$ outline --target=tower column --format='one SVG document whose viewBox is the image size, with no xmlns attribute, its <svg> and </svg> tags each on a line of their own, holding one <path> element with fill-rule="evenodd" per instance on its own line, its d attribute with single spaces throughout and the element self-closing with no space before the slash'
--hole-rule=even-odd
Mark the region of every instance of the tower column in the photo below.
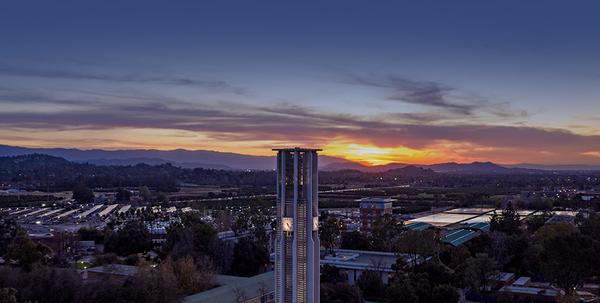
<svg viewBox="0 0 600 303">
<path fill-rule="evenodd" d="M 316 149 L 291 148 L 289 149 L 277 149 L 277 223 L 275 253 L 275 298 L 277 303 L 319 303 L 320 276 L 320 244 L 318 234 L 318 157 Z"/>
</svg>

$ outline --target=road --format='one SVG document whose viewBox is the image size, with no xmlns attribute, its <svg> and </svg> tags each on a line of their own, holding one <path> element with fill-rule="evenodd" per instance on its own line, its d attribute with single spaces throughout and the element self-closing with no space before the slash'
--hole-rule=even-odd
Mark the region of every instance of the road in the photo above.
<svg viewBox="0 0 600 303">
<path fill-rule="evenodd" d="M 260 195 L 255 195 L 233 196 L 229 197 L 209 198 L 190 200 L 186 200 L 178 201 L 180 200 L 171 201 L 176 203 L 179 202 L 201 202 L 224 201 L 228 201 L 244 199 L 261 198 L 268 198 L 272 197 L 273 198 L 277 195 L 273 194 L 258 194 Z M 396 186 L 379 187 L 359 188 L 352 188 L 331 190 L 323 191 L 319 191 L 319 194 L 328 193 L 335 193 L 350 192 L 371 190 L 378 189 L 406 188 L 410 187 L 410 185 L 400 185 Z"/>
</svg>

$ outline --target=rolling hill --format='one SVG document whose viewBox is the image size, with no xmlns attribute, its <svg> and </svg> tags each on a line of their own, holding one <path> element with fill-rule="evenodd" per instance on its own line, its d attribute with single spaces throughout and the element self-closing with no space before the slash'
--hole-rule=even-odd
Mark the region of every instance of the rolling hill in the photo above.
<svg viewBox="0 0 600 303">
<path fill-rule="evenodd" d="M 275 167 L 275 158 L 272 156 L 259 156 L 220 152 L 204 150 L 185 150 L 181 149 L 164 151 L 148 149 L 148 150 L 139 149 L 133 150 L 106 150 L 94 149 L 90 150 L 57 148 L 29 148 L 4 145 L 0 145 L 0 156 L 14 156 L 32 154 L 43 154 L 63 158 L 70 161 L 102 165 L 134 165 L 140 163 L 152 165 L 158 165 L 168 163 L 177 166 L 188 168 L 202 168 L 219 169 L 242 170 L 248 169 L 255 170 L 273 170 Z M 343 159 L 325 156 L 319 157 L 321 167 L 332 163 L 352 163 Z"/>
<path fill-rule="evenodd" d="M 63 158 L 73 162 L 103 165 L 133 165 L 137 164 L 160 165 L 168 163 L 183 168 L 198 168 L 232 170 L 273 170 L 275 166 L 275 156 L 259 156 L 203 150 L 186 150 L 182 149 L 170 150 L 137 149 L 127 150 L 108 150 L 94 149 L 90 150 L 59 148 L 30 148 L 4 145 L 0 145 L 0 156 L 14 156 L 32 154 L 43 154 Z M 430 169 L 435 172 L 441 173 L 476 174 L 499 174 L 522 173 L 533 173 L 541 171 L 581 171 L 600 170 L 599 166 L 573 165 L 546 165 L 526 164 L 500 165 L 490 162 L 457 163 L 453 162 L 425 165 L 418 165 L 399 163 L 375 166 L 369 166 L 339 158 L 322 155 L 319 158 L 319 167 L 321 171 L 357 170 L 362 172 L 377 173 L 412 166 Z"/>
</svg>

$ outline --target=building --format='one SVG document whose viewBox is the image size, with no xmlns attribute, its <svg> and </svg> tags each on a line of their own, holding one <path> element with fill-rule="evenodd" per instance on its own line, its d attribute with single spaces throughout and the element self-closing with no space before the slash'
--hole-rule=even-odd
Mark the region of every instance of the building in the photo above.
<svg viewBox="0 0 600 303">
<path fill-rule="evenodd" d="M 508 295 L 515 302 L 559 302 L 559 299 L 563 293 L 558 289 L 551 286 L 550 283 L 539 283 L 531 282 L 531 278 L 527 277 L 520 277 L 509 284 L 511 285 L 506 285 L 499 289 L 498 293 Z"/>
<path fill-rule="evenodd" d="M 560 302 L 560 298 L 565 294 L 561 290 L 555 287 L 551 283 L 545 282 L 535 282 L 529 277 L 519 277 L 513 273 L 507 272 L 501 272 L 490 275 L 488 281 L 487 290 L 495 293 L 497 301 L 502 297 L 516 303 L 542 302 L 555 303 Z M 477 291 L 471 291 L 466 294 L 466 299 L 470 301 L 480 301 L 485 300 L 485 296 L 483 296 Z M 598 298 L 593 294 L 587 292 L 583 289 L 577 291 L 592 301 L 581 300 L 577 302 L 593 302 Z"/>
<path fill-rule="evenodd" d="M 386 214 L 392 214 L 392 203 L 396 199 L 386 198 L 371 198 L 369 197 L 356 200 L 360 203 L 360 214 L 362 229 L 364 231 L 370 231 L 373 225 L 376 221 L 380 219 Z"/>
<path fill-rule="evenodd" d="M 398 259 L 402 258 L 405 264 L 410 267 L 415 264 L 419 264 L 430 259 L 432 257 L 403 253 L 377 251 L 371 251 L 344 249 L 333 249 L 332 251 L 323 249 L 321 252 L 320 263 L 321 267 L 326 266 L 333 266 L 337 268 L 342 278 L 351 285 L 356 284 L 362 274 L 367 271 L 375 272 L 380 276 L 384 284 L 387 284 L 397 271 L 395 267 Z M 271 265 L 275 263 L 275 255 L 271 253 L 270 258 Z"/>
<path fill-rule="evenodd" d="M 319 303 L 320 274 L 320 244 L 318 234 L 318 167 L 317 150 L 311 149 L 293 148 L 289 149 L 277 149 L 277 226 L 275 248 L 275 302 L 282 303 Z"/>
<path fill-rule="evenodd" d="M 117 264 L 110 264 L 94 267 L 89 268 L 82 271 L 82 278 L 86 281 L 92 283 L 97 283 L 106 279 L 109 279 L 120 283 L 124 283 L 130 278 L 134 276 L 138 271 L 138 267 L 129 265 Z"/>
<path fill-rule="evenodd" d="M 348 283 L 352 285 L 356 284 L 362 274 L 367 271 L 376 272 L 380 277 L 384 284 L 388 284 L 390 280 L 396 272 L 394 267 L 398 258 L 402 258 L 406 264 L 422 263 L 423 258 L 419 256 L 412 256 L 408 254 L 400 254 L 391 252 L 369 251 L 341 249 L 334 249 L 334 254 L 328 254 L 325 250 L 321 252 L 325 255 L 320 261 L 321 265 L 325 265 L 334 266 L 340 270 L 340 274 Z M 414 258 L 417 258 L 416 263 Z"/>
<path fill-rule="evenodd" d="M 261 274 L 251 277 L 242 277 L 222 275 L 217 275 L 215 281 L 218 286 L 202 292 L 185 297 L 182 303 L 213 303 L 217 302 L 222 303 L 274 303 L 274 285 L 273 283 L 274 275 L 273 271 Z"/>
</svg>

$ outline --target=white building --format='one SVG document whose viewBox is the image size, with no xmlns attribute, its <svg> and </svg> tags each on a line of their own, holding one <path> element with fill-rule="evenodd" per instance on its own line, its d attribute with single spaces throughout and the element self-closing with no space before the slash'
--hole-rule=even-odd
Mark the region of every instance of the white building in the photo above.
<svg viewBox="0 0 600 303">
<path fill-rule="evenodd" d="M 317 150 L 311 149 L 291 148 L 293 149 L 277 149 L 277 229 L 275 249 L 275 302 L 280 303 L 319 303 L 320 274 L 320 244 L 318 234 L 318 169 Z"/>
</svg>

